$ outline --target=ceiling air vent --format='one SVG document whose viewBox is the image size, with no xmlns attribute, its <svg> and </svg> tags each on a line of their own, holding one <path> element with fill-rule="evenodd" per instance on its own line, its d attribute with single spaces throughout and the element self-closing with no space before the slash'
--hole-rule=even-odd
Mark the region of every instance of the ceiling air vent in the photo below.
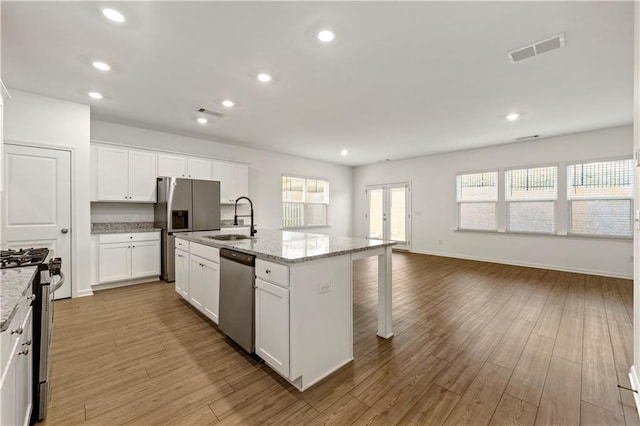
<svg viewBox="0 0 640 426">
<path fill-rule="evenodd" d="M 220 118 L 224 116 L 225 115 L 221 113 L 213 110 L 202 107 L 197 110 L 197 111 L 201 113 L 208 114 Z"/>
<path fill-rule="evenodd" d="M 509 52 L 508 53 L 508 57 L 511 63 L 516 63 L 534 56 L 540 55 L 565 46 L 565 39 L 564 32 L 555 36 Z"/>
<path fill-rule="evenodd" d="M 518 141 L 522 141 L 535 139 L 539 138 L 540 135 L 538 134 L 534 135 L 527 136 L 521 137 L 519 137 L 514 140 Z"/>
</svg>

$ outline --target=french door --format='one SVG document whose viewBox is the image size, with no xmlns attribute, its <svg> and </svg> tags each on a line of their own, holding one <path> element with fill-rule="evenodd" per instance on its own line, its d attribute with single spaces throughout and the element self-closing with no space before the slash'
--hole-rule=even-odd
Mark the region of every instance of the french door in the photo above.
<svg viewBox="0 0 640 426">
<path fill-rule="evenodd" d="M 367 237 L 373 239 L 379 239 L 396 241 L 398 244 L 393 248 L 406 249 L 410 249 L 411 245 L 410 237 L 411 233 L 410 183 L 398 183 L 394 184 L 371 185 L 366 187 L 367 203 L 367 210 L 366 214 L 367 222 Z"/>
</svg>

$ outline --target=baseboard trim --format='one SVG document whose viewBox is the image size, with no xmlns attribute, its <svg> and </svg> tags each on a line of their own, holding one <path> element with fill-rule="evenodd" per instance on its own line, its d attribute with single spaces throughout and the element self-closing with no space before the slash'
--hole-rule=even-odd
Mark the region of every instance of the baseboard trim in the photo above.
<svg viewBox="0 0 640 426">
<path fill-rule="evenodd" d="M 93 291 L 90 289 L 86 289 L 82 290 L 79 290 L 76 295 L 76 297 L 82 297 L 93 296 Z"/>
<path fill-rule="evenodd" d="M 632 390 L 633 389 L 638 390 L 639 388 L 640 382 L 637 375 L 636 371 L 635 366 L 631 366 L 629 373 L 629 378 Z M 636 405 L 636 409 L 637 409 L 639 416 L 640 414 L 640 394 L 634 392 L 633 394 Z"/>
<path fill-rule="evenodd" d="M 146 283 L 150 282 L 154 282 L 160 280 L 160 276 L 150 276 L 152 277 L 141 278 L 133 280 L 120 281 L 100 284 L 92 285 L 92 290 L 97 291 L 110 289 L 128 286 Z"/>
<path fill-rule="evenodd" d="M 624 274 L 608 271 L 602 271 L 567 267 L 558 265 L 538 264 L 539 263 L 522 262 L 500 259 L 461 255 L 439 252 L 428 251 L 412 249 L 410 252 L 414 253 L 453 258 L 502 264 L 535 268 L 585 274 L 617 278 L 629 279 L 633 279 L 633 274 Z"/>
</svg>

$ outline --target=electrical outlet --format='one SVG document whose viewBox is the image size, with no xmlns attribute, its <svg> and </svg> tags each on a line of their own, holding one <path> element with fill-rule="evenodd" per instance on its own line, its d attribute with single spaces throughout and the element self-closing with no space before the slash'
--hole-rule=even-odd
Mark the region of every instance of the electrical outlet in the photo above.
<svg viewBox="0 0 640 426">
<path fill-rule="evenodd" d="M 319 283 L 318 286 L 318 294 L 322 294 L 327 293 L 331 291 L 331 284 L 329 283 Z"/>
<path fill-rule="evenodd" d="M 122 219 L 123 222 L 130 222 L 132 220 L 131 216 L 123 216 Z"/>
</svg>

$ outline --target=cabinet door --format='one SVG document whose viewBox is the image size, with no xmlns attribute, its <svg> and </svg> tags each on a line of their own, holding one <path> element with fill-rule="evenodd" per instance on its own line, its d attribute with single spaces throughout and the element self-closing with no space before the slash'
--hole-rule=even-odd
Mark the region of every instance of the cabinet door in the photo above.
<svg viewBox="0 0 640 426">
<path fill-rule="evenodd" d="M 16 394 L 18 398 L 17 409 L 18 421 L 17 425 L 28 425 L 32 409 L 32 385 L 33 364 L 32 315 L 32 309 L 30 306 L 22 326 L 23 330 L 18 348 L 17 367 Z"/>
<path fill-rule="evenodd" d="M 219 264 L 212 262 L 203 262 L 204 266 L 204 313 L 214 322 L 218 325 L 219 301 Z"/>
<path fill-rule="evenodd" d="M 189 300 L 191 304 L 199 310 L 204 312 L 205 287 L 204 283 L 205 279 L 205 269 L 201 259 L 196 256 L 190 256 L 189 267 Z"/>
<path fill-rule="evenodd" d="M 127 279 L 131 277 L 131 243 L 114 243 L 100 244 L 99 251 L 99 282 L 102 283 Z"/>
<path fill-rule="evenodd" d="M 180 250 L 175 250 L 175 287 L 176 291 L 184 298 L 188 300 L 189 296 L 189 255 L 187 252 Z"/>
<path fill-rule="evenodd" d="M 231 166 L 231 173 L 232 197 L 234 200 L 241 196 L 249 196 L 248 169 L 248 165 L 235 165 L 235 164 Z"/>
<path fill-rule="evenodd" d="M 160 241 L 142 241 L 140 242 L 133 242 L 131 252 L 131 277 L 135 278 L 151 276 L 158 276 L 160 273 Z"/>
<path fill-rule="evenodd" d="M 97 148 L 97 200 L 102 201 L 128 201 L 128 151 L 124 149 L 105 147 L 101 146 Z"/>
<path fill-rule="evenodd" d="M 0 375 L 0 425 L 17 425 L 20 416 L 18 405 L 21 397 L 15 392 L 18 378 L 19 358 L 18 352 L 20 351 L 19 339 L 12 339 L 10 353 L 6 366 L 3 365 L 4 371 L 0 373 L 4 373 L 4 377 Z M 10 332 L 8 330 L 3 333 Z"/>
<path fill-rule="evenodd" d="M 128 168 L 128 192 L 129 200 L 143 202 L 156 202 L 156 193 L 157 161 L 156 154 L 148 152 L 138 151 L 129 151 Z"/>
<path fill-rule="evenodd" d="M 197 158 L 187 158 L 187 167 L 188 177 L 194 179 L 207 180 L 211 180 L 212 176 L 212 162 L 209 160 Z"/>
<path fill-rule="evenodd" d="M 220 186 L 221 204 L 231 204 L 235 202 L 235 198 L 232 198 L 232 171 L 231 164 L 227 163 L 218 162 L 214 162 L 213 167 L 213 180 L 220 181 Z"/>
<path fill-rule="evenodd" d="M 266 363 L 285 377 L 289 376 L 289 353 L 290 348 L 289 337 L 289 293 L 288 289 L 276 286 L 257 278 L 256 283 L 255 312 L 255 351 Z"/>
<path fill-rule="evenodd" d="M 181 178 L 186 177 L 186 172 L 187 164 L 186 157 L 164 154 L 158 154 L 158 176 L 175 177 Z"/>
</svg>

